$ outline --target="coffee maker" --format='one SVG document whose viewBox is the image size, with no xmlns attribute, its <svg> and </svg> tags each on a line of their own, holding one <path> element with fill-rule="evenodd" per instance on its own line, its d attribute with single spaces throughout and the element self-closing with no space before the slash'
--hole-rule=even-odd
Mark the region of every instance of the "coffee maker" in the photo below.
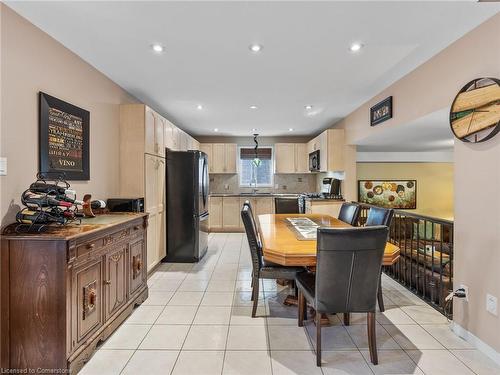
<svg viewBox="0 0 500 375">
<path fill-rule="evenodd" d="M 321 193 L 324 198 L 333 199 L 342 199 L 341 186 L 341 180 L 330 177 L 325 177 L 327 178 L 323 178 L 322 183 Z"/>
</svg>

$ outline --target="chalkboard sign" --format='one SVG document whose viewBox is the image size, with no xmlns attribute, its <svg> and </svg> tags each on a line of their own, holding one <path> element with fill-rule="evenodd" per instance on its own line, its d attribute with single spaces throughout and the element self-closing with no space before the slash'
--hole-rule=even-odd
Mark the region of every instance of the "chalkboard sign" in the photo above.
<svg viewBox="0 0 500 375">
<path fill-rule="evenodd" d="M 39 133 L 39 148 L 40 152 L 39 165 L 39 172 L 46 174 L 62 174 L 68 180 L 90 180 L 89 157 L 89 128 L 90 112 L 44 93 L 40 91 L 39 96 L 39 124 L 40 128 Z"/>
</svg>

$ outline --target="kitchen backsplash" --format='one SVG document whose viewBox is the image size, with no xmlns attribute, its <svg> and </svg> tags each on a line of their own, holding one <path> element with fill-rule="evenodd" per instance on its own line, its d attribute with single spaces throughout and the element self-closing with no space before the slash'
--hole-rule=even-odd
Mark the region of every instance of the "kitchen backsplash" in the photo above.
<svg viewBox="0 0 500 375">
<path fill-rule="evenodd" d="M 316 174 L 276 174 L 274 177 L 274 188 L 269 188 L 259 187 L 257 191 L 261 192 L 288 193 L 314 192 L 317 190 L 316 185 Z M 251 192 L 254 187 L 239 187 L 239 174 L 210 174 L 210 193 L 230 193 Z"/>
</svg>

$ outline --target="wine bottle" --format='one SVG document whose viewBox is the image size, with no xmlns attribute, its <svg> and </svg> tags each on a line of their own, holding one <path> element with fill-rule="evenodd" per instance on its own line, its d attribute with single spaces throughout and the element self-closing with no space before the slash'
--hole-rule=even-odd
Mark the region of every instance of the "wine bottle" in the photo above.
<svg viewBox="0 0 500 375">
<path fill-rule="evenodd" d="M 30 186 L 29 190 L 33 192 L 40 193 L 52 193 L 58 195 L 65 195 L 66 189 L 67 191 L 66 187 L 61 186 L 54 184 L 49 184 L 41 182 L 35 182 L 30 185 Z"/>
<path fill-rule="evenodd" d="M 106 203 L 102 200 L 92 200 L 90 204 L 92 209 L 106 208 Z"/>
<path fill-rule="evenodd" d="M 73 203 L 60 200 L 56 199 L 53 195 L 41 194 L 34 193 L 30 191 L 25 191 L 22 195 L 21 199 L 23 204 L 29 207 L 46 207 L 53 206 L 72 207 Z"/>
<path fill-rule="evenodd" d="M 55 223 L 64 224 L 66 220 L 63 216 L 57 216 L 45 211 L 38 211 L 27 209 L 23 209 L 22 211 L 18 212 L 16 216 L 16 220 L 20 223 L 27 224 L 44 224 Z"/>
</svg>

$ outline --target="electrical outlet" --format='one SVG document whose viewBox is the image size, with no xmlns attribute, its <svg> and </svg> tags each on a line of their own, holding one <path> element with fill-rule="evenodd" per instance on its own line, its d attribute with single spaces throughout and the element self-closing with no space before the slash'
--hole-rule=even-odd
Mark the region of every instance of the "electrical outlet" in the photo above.
<svg viewBox="0 0 500 375">
<path fill-rule="evenodd" d="M 487 294 L 486 297 L 486 310 L 490 313 L 496 316 L 498 316 L 497 303 L 498 302 L 497 297 L 493 296 L 494 295 Z"/>
<path fill-rule="evenodd" d="M 468 286 L 464 285 L 465 284 L 460 284 L 459 288 L 464 289 L 465 293 L 465 301 L 468 302 L 469 302 L 469 290 Z"/>
</svg>

